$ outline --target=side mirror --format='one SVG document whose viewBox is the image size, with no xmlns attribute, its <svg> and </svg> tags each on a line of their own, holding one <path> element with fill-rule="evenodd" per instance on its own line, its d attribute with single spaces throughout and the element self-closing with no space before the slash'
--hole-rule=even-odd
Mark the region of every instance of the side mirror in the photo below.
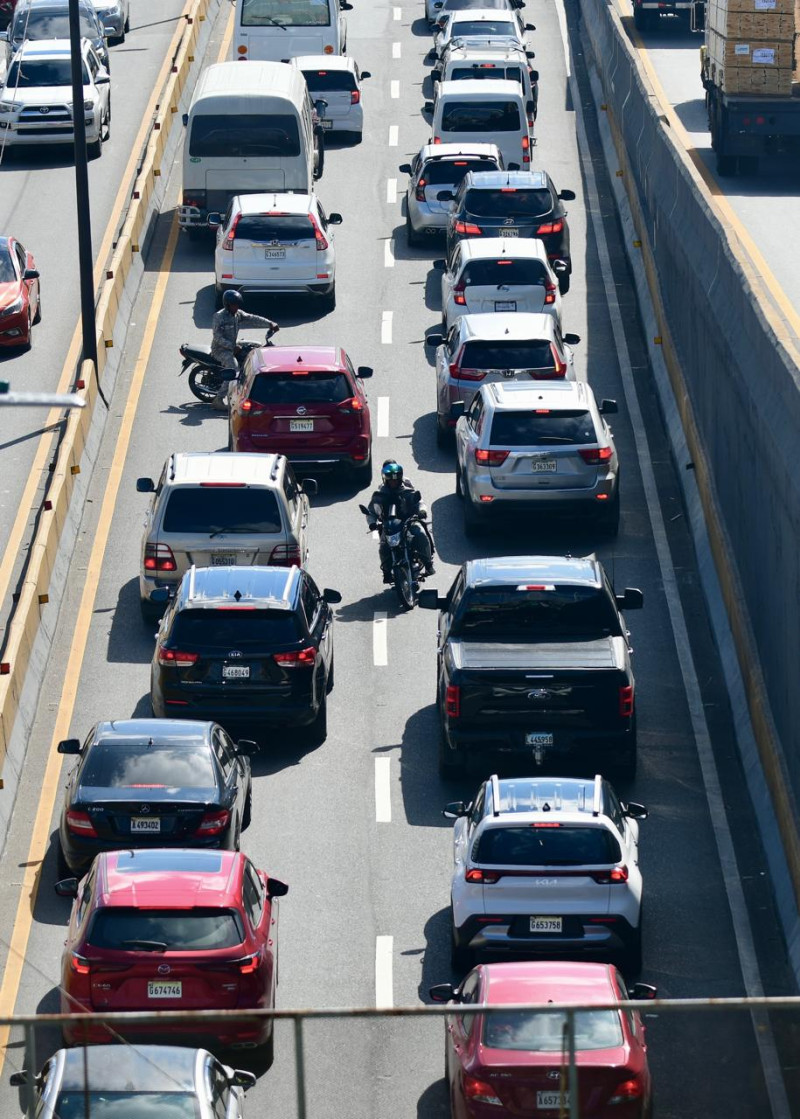
<svg viewBox="0 0 800 1119">
<path fill-rule="evenodd" d="M 526 57 L 530 59 L 536 57 L 535 52 L 530 50 L 526 50 L 525 53 Z M 537 79 L 538 81 L 538 77 L 537 75 Z"/>
<path fill-rule="evenodd" d="M 169 588 L 163 587 L 157 587 L 150 594 L 150 601 L 157 605 L 167 605 L 170 598 L 170 592 Z"/>
<path fill-rule="evenodd" d="M 539 80 L 539 71 L 534 69 L 530 69 L 529 72 L 530 80 L 533 85 L 537 84 Z M 535 52 L 525 52 L 531 57 L 535 57 Z"/>
<path fill-rule="evenodd" d="M 210 212 L 207 216 L 207 226 L 212 229 L 218 229 L 222 224 L 222 214 L 218 212 Z"/>
<path fill-rule="evenodd" d="M 357 376 L 361 379 L 366 379 L 370 378 L 374 375 L 374 371 L 372 367 L 364 366 L 357 366 Z"/>
<path fill-rule="evenodd" d="M 457 401 L 452 403 L 450 409 L 450 418 L 455 421 L 458 421 L 465 413 L 465 405 L 464 401 Z"/>
<path fill-rule="evenodd" d="M 449 202 L 453 200 L 454 196 L 453 192 L 449 190 L 443 190 L 436 193 L 437 201 L 444 202 Z"/>
<path fill-rule="evenodd" d="M 470 806 L 461 801 L 448 803 L 442 811 L 442 815 L 448 819 L 455 819 L 460 818 L 468 814 Z"/>
<path fill-rule="evenodd" d="M 39 271 L 35 269 L 26 269 L 23 275 L 23 280 L 27 281 L 31 281 L 39 279 L 40 275 Z"/>
<path fill-rule="evenodd" d="M 531 23 L 526 23 L 523 28 L 527 31 L 534 31 L 536 30 L 536 26 Z"/>
<path fill-rule="evenodd" d="M 365 80 L 371 78 L 372 76 L 371 72 L 367 71 L 362 71 L 360 75 L 360 80 Z"/>
<path fill-rule="evenodd" d="M 405 164 L 399 165 L 398 170 L 402 173 L 409 175 L 413 174 L 412 173 L 412 169 L 410 163 L 403 163 Z"/>
<path fill-rule="evenodd" d="M 559 277 L 568 274 L 568 265 L 566 261 L 562 260 L 555 260 L 552 265 L 553 271 Z"/>
<path fill-rule="evenodd" d="M 80 755 L 81 751 L 81 744 L 79 740 L 74 738 L 60 741 L 57 746 L 57 752 L 64 755 Z"/>
<path fill-rule="evenodd" d="M 332 588 L 324 588 L 322 592 L 322 596 L 325 602 L 331 604 L 339 604 L 342 600 L 342 593 Z"/>
<path fill-rule="evenodd" d="M 656 986 L 644 983 L 635 983 L 630 993 L 631 1000 L 652 1000 L 657 998 L 658 991 Z"/>
<path fill-rule="evenodd" d="M 644 600 L 643 593 L 640 589 L 634 588 L 626 588 L 624 594 L 615 596 L 618 607 L 623 610 L 633 610 L 643 608 Z"/>
<path fill-rule="evenodd" d="M 182 116 L 182 123 L 184 127 L 188 126 L 189 120 L 189 114 L 187 113 L 183 113 Z"/>
<path fill-rule="evenodd" d="M 432 101 L 426 101 L 423 107 L 423 111 L 428 115 L 432 115 L 434 106 Z"/>
<path fill-rule="evenodd" d="M 433 986 L 429 988 L 429 996 L 433 1002 L 444 1003 L 451 1001 L 455 999 L 455 988 L 452 984 L 446 983 L 442 983 Z"/>
<path fill-rule="evenodd" d="M 257 742 L 253 740 L 241 739 L 237 741 L 235 748 L 237 754 L 243 756 L 249 756 L 258 753 L 260 748 Z"/>
<path fill-rule="evenodd" d="M 628 802 L 623 804 L 623 814 L 633 819 L 642 820 L 648 818 L 648 810 L 644 805 L 634 802 Z"/>
<path fill-rule="evenodd" d="M 316 479 L 310 478 L 306 478 L 298 487 L 300 491 L 308 496 L 316 496 L 318 492 L 318 483 Z"/>
<path fill-rule="evenodd" d="M 99 69 L 95 78 L 95 84 L 97 85 L 110 83 L 110 76 L 108 72 L 104 69 Z"/>
<path fill-rule="evenodd" d="M 507 170 L 513 170 L 515 171 L 520 169 L 520 164 L 515 162 L 510 162 L 507 166 Z"/>
<path fill-rule="evenodd" d="M 9 1085 L 16 1087 L 26 1086 L 29 1082 L 29 1078 L 27 1070 L 22 1070 L 12 1074 L 9 1078 Z"/>
<path fill-rule="evenodd" d="M 435 84 L 439 83 L 442 79 L 440 71 L 436 69 L 432 70 L 430 75 L 432 83 Z"/>
<path fill-rule="evenodd" d="M 349 11 L 353 10 L 353 5 L 347 0 L 340 0 L 340 10 L 345 11 Z"/>
<path fill-rule="evenodd" d="M 343 218 L 341 214 L 337 212 L 333 212 L 328 217 L 328 223 L 331 225 L 341 225 L 343 221 Z"/>
<path fill-rule="evenodd" d="M 154 481 L 150 478 L 142 477 L 137 479 L 136 484 L 136 491 L 140 493 L 151 493 L 155 492 L 155 486 Z"/>
<path fill-rule="evenodd" d="M 526 103 L 526 114 L 530 117 L 532 117 L 535 111 L 536 107 L 532 100 Z"/>
<path fill-rule="evenodd" d="M 269 898 L 272 898 L 284 896 L 288 893 L 289 888 L 287 884 L 277 879 L 269 878 L 268 880 L 267 893 Z"/>
<path fill-rule="evenodd" d="M 234 1069 L 229 1083 L 246 1090 L 255 1086 L 257 1082 L 256 1075 L 246 1070 Z"/>
<path fill-rule="evenodd" d="M 54 889 L 58 896 L 74 899 L 78 898 L 78 879 L 75 877 L 60 880 L 55 883 Z"/>
<path fill-rule="evenodd" d="M 220 372 L 220 379 L 225 382 L 229 383 L 237 380 L 239 376 L 239 369 L 227 369 Z"/>
<path fill-rule="evenodd" d="M 324 115 L 324 111 L 328 108 L 328 104 L 327 100 L 323 99 L 318 99 L 314 101 L 314 107 L 320 115 Z"/>
<path fill-rule="evenodd" d="M 8 31 L 2 31 L 0 34 L 0 42 L 10 42 Z"/>
<path fill-rule="evenodd" d="M 439 595 L 435 589 L 426 589 L 420 591 L 418 597 L 418 604 L 420 608 L 434 610 L 444 610 L 447 606 L 447 597 Z"/>
<path fill-rule="evenodd" d="M 560 191 L 558 195 L 559 199 L 566 201 L 571 201 L 575 200 L 576 196 L 574 191 L 565 189 L 565 190 Z"/>
<path fill-rule="evenodd" d="M 445 340 L 444 335 L 438 332 L 433 332 L 435 333 L 428 334 L 425 339 L 425 346 L 438 347 L 444 344 Z"/>
<path fill-rule="evenodd" d="M 618 408 L 617 401 L 612 399 L 603 399 L 600 404 L 599 410 L 602 415 L 618 414 Z"/>
<path fill-rule="evenodd" d="M 566 344 L 572 345 L 576 345 L 581 342 L 581 338 L 579 335 L 572 333 L 568 333 L 564 335 L 564 340 Z M 601 409 L 602 412 L 602 406 Z"/>
<path fill-rule="evenodd" d="M 442 258 L 433 261 L 432 266 L 434 270 L 444 272 L 446 269 L 446 260 Z"/>
<path fill-rule="evenodd" d="M 364 504 L 359 504 L 359 509 L 362 514 L 366 516 L 370 515 L 370 511 Z"/>
</svg>

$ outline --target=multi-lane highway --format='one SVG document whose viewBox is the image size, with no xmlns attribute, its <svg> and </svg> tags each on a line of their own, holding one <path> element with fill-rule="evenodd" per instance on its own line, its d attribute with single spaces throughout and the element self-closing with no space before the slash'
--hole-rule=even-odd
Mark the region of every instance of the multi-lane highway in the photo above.
<svg viewBox="0 0 800 1119">
<path fill-rule="evenodd" d="M 331 144 L 318 191 L 326 207 L 345 215 L 338 237 L 338 306 L 330 315 L 298 299 L 247 304 L 282 323 L 280 342 L 336 342 L 376 372 L 370 384 L 377 461 L 396 456 L 432 508 L 440 589 L 446 589 L 461 561 L 482 554 L 598 551 L 618 585 L 643 588 L 646 608 L 632 620 L 639 703 L 640 768 L 628 795 L 651 808 L 640 842 L 645 892 L 644 978 L 669 997 L 794 993 L 742 772 L 738 764 L 720 666 L 710 636 L 675 475 L 662 429 L 581 60 L 569 90 L 558 4 L 528 2 L 541 85 L 535 162 L 578 196 L 570 208 L 574 274 L 564 305 L 565 329 L 582 335 L 576 366 L 599 395 L 620 401 L 614 431 L 622 463 L 622 530 L 614 546 L 571 528 L 547 537 L 518 525 L 476 543 L 466 541 L 454 489 L 453 458 L 435 445 L 433 372 L 422 341 L 439 320 L 439 276 L 430 263 L 440 252 L 407 249 L 402 206 L 404 178 L 396 169 L 426 140 L 424 58 L 430 43 L 420 3 L 358 2 L 349 17 L 349 50 L 373 76 L 365 86 L 366 133 L 360 146 Z M 291 884 L 281 909 L 279 1006 L 417 1005 L 431 983 L 449 980 L 450 824 L 440 816 L 443 802 L 470 794 L 478 778 L 450 784 L 437 777 L 434 706 L 435 615 L 423 611 L 402 614 L 381 584 L 375 543 L 367 533 L 353 489 L 323 481 L 312 508 L 310 568 L 319 584 L 339 588 L 344 599 L 336 611 L 336 686 L 330 698 L 327 741 L 305 751 L 291 734 L 270 734 L 254 764 L 254 816 L 242 844 L 256 863 Z M 0 945 L 15 944 L 22 956 L 4 954 L 0 1011 L 44 1012 L 58 1009 L 57 984 L 69 904 L 53 895 L 57 859 L 50 843 L 33 912 L 18 898 L 22 868 L 37 854 L 37 838 L 53 832 L 63 780 L 45 769 L 54 738 L 85 734 L 97 719 L 148 714 L 152 635 L 141 623 L 137 599 L 138 542 L 147 498 L 135 492 L 135 478 L 157 473 L 170 451 L 224 449 L 226 418 L 193 400 L 179 374 L 178 343 L 208 338 L 213 305 L 212 246 L 177 237 L 174 209 L 181 188 L 176 162 L 131 332 L 34 726 L 20 795 L 0 870 Z M 659 1119 L 800 1116 L 800 1080 L 790 1021 L 777 1018 L 756 1033 L 748 1017 L 650 1017 L 646 1018 Z M 447 1114 L 441 1022 L 322 1022 L 307 1028 L 309 1116 L 434 1119 Z M 278 1032 L 275 1063 L 247 1096 L 251 1114 L 294 1115 L 294 1073 L 290 1033 Z M 21 1103 L 6 1079 L 26 1059 L 17 1034 L 4 1052 L 0 1115 L 18 1115 Z M 25 173 L 29 191 L 51 192 L 56 171 L 45 165 Z M 224 50 L 226 9 L 214 30 L 207 62 Z M 37 1044 L 39 1063 L 59 1042 L 43 1030 Z"/>
</svg>

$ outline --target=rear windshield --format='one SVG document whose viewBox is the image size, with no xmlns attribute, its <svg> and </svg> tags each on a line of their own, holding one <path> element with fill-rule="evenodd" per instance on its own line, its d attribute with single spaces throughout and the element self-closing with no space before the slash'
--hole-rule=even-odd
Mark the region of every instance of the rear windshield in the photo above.
<svg viewBox="0 0 800 1119">
<path fill-rule="evenodd" d="M 25 89 L 41 87 L 71 86 L 71 63 L 69 58 L 64 59 L 38 60 L 27 59 L 13 63 L 8 72 L 6 83 L 8 89 Z M 84 85 L 89 85 L 89 76 L 84 62 L 82 68 Z"/>
<path fill-rule="evenodd" d="M 455 159 L 453 160 L 431 160 L 426 163 L 422 173 L 422 177 L 427 185 L 459 185 L 468 171 L 483 172 L 497 170 L 497 162 L 493 159 Z"/>
<path fill-rule="evenodd" d="M 490 444 L 514 447 L 522 446 L 565 445 L 580 445 L 597 442 L 597 438 L 591 415 L 585 411 L 568 412 L 564 411 L 552 412 L 545 416 L 529 411 L 495 413 L 492 422 Z"/>
<path fill-rule="evenodd" d="M 547 271 L 542 261 L 523 259 L 519 260 L 505 259 L 499 261 L 488 259 L 470 261 L 465 265 L 462 278 L 467 286 L 530 285 L 544 286 L 547 281 Z"/>
<path fill-rule="evenodd" d="M 493 63 L 476 63 L 472 64 L 454 67 L 447 76 L 448 80 L 456 81 L 461 80 L 514 80 L 522 85 L 522 75 L 520 66 L 499 66 Z"/>
<path fill-rule="evenodd" d="M 93 1119 L 119 1119 L 123 1116 L 127 1119 L 201 1119 L 198 1099 L 194 1093 L 180 1092 L 149 1092 L 138 1089 L 130 1092 L 91 1091 L 87 1094 L 81 1090 L 64 1091 L 57 1098 L 53 1114 L 60 1119 L 86 1119 L 87 1114 Z"/>
<path fill-rule="evenodd" d="M 352 91 L 356 89 L 355 77 L 351 72 L 344 70 L 327 71 L 323 70 L 304 70 L 303 73 L 310 90 L 325 92 Z"/>
<path fill-rule="evenodd" d="M 606 865 L 617 862 L 621 855 L 619 845 L 613 835 L 604 827 L 548 825 L 542 827 L 533 825 L 489 828 L 481 836 L 473 856 L 474 861 L 482 865 L 515 866 L 548 866 L 559 867 Z"/>
<path fill-rule="evenodd" d="M 444 104 L 441 120 L 440 131 L 459 133 L 514 132 L 521 130 L 519 107 L 514 101 L 507 102 L 495 101 L 490 103 L 477 101 L 461 102 L 455 101 Z"/>
<path fill-rule="evenodd" d="M 552 585 L 552 589 L 540 591 L 501 587 L 473 589 L 464 594 L 453 632 L 462 635 L 477 636 L 490 633 L 493 640 L 521 640 L 532 641 L 621 635 L 618 611 L 604 589 L 584 586 Z"/>
<path fill-rule="evenodd" d="M 213 788 L 217 782 L 208 746 L 187 746 L 150 745 L 146 743 L 106 745 L 99 744 L 91 748 L 80 775 L 80 784 L 84 787 L 91 786 L 103 788 L 133 787 L 140 788 Z"/>
<path fill-rule="evenodd" d="M 484 21 L 474 20 L 460 20 L 454 24 L 453 31 L 457 37 L 476 36 L 483 38 L 496 37 L 517 37 L 518 27 L 510 21 L 497 19 Z"/>
<path fill-rule="evenodd" d="M 555 366 L 551 344 L 545 340 L 527 341 L 501 341 L 471 341 L 466 343 L 461 363 L 462 367 L 480 369 L 504 369 L 537 370 L 551 369 Z"/>
<path fill-rule="evenodd" d="M 153 950 L 167 950 L 204 951 L 234 947 L 244 940 L 240 917 L 234 910 L 197 908 L 172 910 L 162 909 L 141 910 L 133 907 L 113 907 L 96 911 L 88 936 L 88 941 L 93 947 L 136 950 L 139 942 L 149 942 Z"/>
<path fill-rule="evenodd" d="M 278 373 L 260 374 L 254 380 L 249 396 L 254 402 L 266 405 L 275 404 L 340 403 L 351 398 L 353 394 L 345 375 L 341 373 L 316 372 L 306 374 Z"/>
<path fill-rule="evenodd" d="M 242 7 L 241 26 L 248 27 L 291 26 L 328 26 L 330 22 L 329 0 L 243 0 Z"/>
<path fill-rule="evenodd" d="M 559 1013 L 546 1013 L 531 1011 L 512 1011 L 485 1016 L 483 1028 L 483 1044 L 492 1049 L 561 1053 L 565 1043 L 566 1016 Z M 623 1035 L 618 1011 L 609 1010 L 584 1011 L 574 1014 L 575 1044 L 577 1050 L 597 1050 L 617 1047 L 623 1045 Z"/>
<path fill-rule="evenodd" d="M 546 189 L 535 189 L 499 188 L 495 189 L 476 189 L 468 190 L 464 202 L 464 209 L 470 214 L 480 217 L 523 217 L 540 219 L 549 215 L 553 207 L 550 191 Z"/>
<path fill-rule="evenodd" d="M 296 642 L 299 638 L 296 615 L 289 611 L 249 610 L 188 610 L 177 613 L 170 634 L 170 645 L 177 648 L 217 647 L 227 649 L 241 649 L 245 647 L 272 648 Z"/>
<path fill-rule="evenodd" d="M 445 0 L 439 13 L 474 8 L 478 8 L 484 10 L 490 10 L 495 9 L 508 10 L 510 6 L 509 0 Z"/>
<path fill-rule="evenodd" d="M 209 486 L 194 488 L 175 488 L 170 495 L 163 522 L 163 532 L 169 534 L 198 534 L 205 535 L 228 534 L 279 533 L 282 529 L 282 522 L 275 493 L 271 489 L 250 487 L 234 488 Z"/>
<path fill-rule="evenodd" d="M 298 123 L 295 116 L 288 114 L 270 114 L 203 115 L 199 114 L 193 118 L 189 144 L 189 156 L 238 158 L 255 157 L 297 157 L 301 151 Z"/>
<path fill-rule="evenodd" d="M 261 242 L 276 240 L 284 242 L 295 242 L 299 240 L 314 240 L 315 234 L 311 221 L 307 215 L 261 215 L 243 215 L 235 227 L 235 240 L 249 240 Z"/>
<path fill-rule="evenodd" d="M 69 15 L 66 10 L 54 14 L 43 12 L 37 13 L 26 8 L 19 8 L 16 16 L 12 38 L 17 42 L 24 39 L 33 40 L 70 39 Z M 80 36 L 93 40 L 98 38 L 98 26 L 86 12 L 80 12 Z"/>
</svg>

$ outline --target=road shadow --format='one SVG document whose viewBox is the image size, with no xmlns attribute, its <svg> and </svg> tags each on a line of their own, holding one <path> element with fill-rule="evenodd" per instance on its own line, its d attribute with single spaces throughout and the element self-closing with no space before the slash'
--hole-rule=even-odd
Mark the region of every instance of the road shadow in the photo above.
<svg viewBox="0 0 800 1119">
<path fill-rule="evenodd" d="M 320 322 L 332 314 L 332 310 L 325 305 L 321 297 L 280 294 L 246 293 L 246 310 L 250 313 L 264 316 L 278 322 L 282 326 L 301 326 L 308 323 Z M 198 290 L 194 303 L 192 315 L 194 326 L 199 330 L 211 332 L 213 316 L 216 312 L 215 297 L 215 286 L 213 281 Z M 246 328 L 246 332 L 240 336 L 240 340 L 257 337 L 257 328 Z M 213 272 L 213 255 L 210 268 Z"/>
<path fill-rule="evenodd" d="M 134 577 L 122 585 L 119 592 L 116 606 L 113 611 L 109 633 L 106 659 L 108 663 L 146 664 L 150 662 L 153 656 L 154 638 L 158 626 L 157 622 L 145 622 L 141 615 L 138 577 Z"/>
<path fill-rule="evenodd" d="M 365 581 L 374 582 L 376 589 L 373 593 L 351 603 L 338 607 L 335 615 L 337 623 L 359 622 L 372 621 L 375 611 L 387 612 L 388 617 L 395 617 L 406 612 L 399 602 L 395 591 L 392 586 L 381 584 L 381 575 L 377 545 L 375 549 L 374 574 L 365 573 Z"/>
<path fill-rule="evenodd" d="M 431 30 L 426 19 L 422 17 L 414 20 L 411 25 L 411 31 L 414 36 L 431 38 Z"/>
<path fill-rule="evenodd" d="M 432 914 L 425 924 L 424 932 L 426 944 L 420 982 L 418 991 L 421 1002 L 427 1005 L 433 1005 L 429 995 L 429 988 L 436 984 L 446 982 L 459 983 L 463 976 L 452 971 L 450 960 L 451 922 L 450 907 L 447 906 Z M 444 1026 L 442 1022 L 442 1042 L 443 1040 Z"/>
<path fill-rule="evenodd" d="M 675 104 L 673 108 L 685 128 L 692 133 L 708 133 L 708 120 L 706 107 L 702 98 L 696 98 L 691 100 Z M 708 145 L 710 149 L 710 136 Z"/>
<path fill-rule="evenodd" d="M 411 440 L 411 449 L 414 460 L 418 467 L 423 468 L 426 472 L 449 473 L 453 474 L 453 487 L 455 483 L 455 456 L 451 450 L 440 448 L 436 441 L 437 418 L 435 409 L 417 417 L 414 422 Z M 430 386 L 430 395 L 435 400 L 435 384 Z"/>
<path fill-rule="evenodd" d="M 441 292 L 442 272 L 432 267 L 431 266 L 426 276 L 424 297 L 425 305 L 427 309 L 437 313 L 437 318 L 436 329 L 446 329 L 442 321 L 442 299 Z"/>
<path fill-rule="evenodd" d="M 445 1119 L 451 1115 L 449 1104 L 447 1081 L 443 1077 L 429 1086 L 421 1095 L 417 1104 L 417 1119 Z"/>
<path fill-rule="evenodd" d="M 401 785 L 406 821 L 412 826 L 452 829 L 452 822 L 441 815 L 445 803 L 459 799 L 469 800 L 475 792 L 475 781 L 465 778 L 456 782 L 440 778 L 438 774 L 438 743 L 439 737 L 438 718 L 435 704 L 431 703 L 412 714 L 406 723 L 401 744 L 400 769 Z M 430 681 L 431 694 L 436 686 L 433 676 Z"/>
</svg>

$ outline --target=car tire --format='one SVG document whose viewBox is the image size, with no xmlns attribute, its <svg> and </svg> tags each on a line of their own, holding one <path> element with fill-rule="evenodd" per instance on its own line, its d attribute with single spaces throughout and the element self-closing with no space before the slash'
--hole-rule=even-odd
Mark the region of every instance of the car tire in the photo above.
<svg viewBox="0 0 800 1119">
<path fill-rule="evenodd" d="M 438 770 L 441 778 L 450 779 L 462 776 L 466 769 L 465 759 L 461 752 L 450 749 L 440 716 L 439 726 L 438 755 Z"/>
<path fill-rule="evenodd" d="M 27 335 L 21 346 L 22 352 L 27 352 L 31 350 L 33 341 L 32 326 L 32 318 L 30 314 L 30 310 L 29 308 L 27 324 Z"/>
<path fill-rule="evenodd" d="M 422 240 L 419 234 L 415 231 L 411 222 L 410 217 L 407 212 L 406 217 L 406 236 L 409 247 L 418 247 L 422 244 Z"/>
<path fill-rule="evenodd" d="M 124 32 L 127 33 L 130 31 L 130 16 L 129 13 L 125 20 L 124 27 Z"/>
<path fill-rule="evenodd" d="M 565 295 L 570 291 L 571 275 L 568 271 L 559 278 L 559 290 L 561 295 Z"/>
<path fill-rule="evenodd" d="M 474 966 L 475 960 L 475 954 L 472 950 L 458 943 L 455 927 L 453 927 L 451 938 L 451 966 L 454 971 L 461 975 L 466 974 Z"/>
<path fill-rule="evenodd" d="M 257 1051 L 259 1064 L 266 1071 L 271 1067 L 274 1061 L 274 1022 L 268 1039 L 263 1045 L 259 1046 Z"/>
<path fill-rule="evenodd" d="M 252 822 L 252 781 L 248 790 L 244 806 L 241 826 L 242 830 L 247 830 Z"/>
<path fill-rule="evenodd" d="M 618 779 L 626 781 L 633 781 L 636 775 L 638 754 L 637 745 L 637 733 L 636 716 L 634 712 L 630 731 L 624 746 L 624 750 L 620 753 L 618 761 L 614 768 Z"/>
<path fill-rule="evenodd" d="M 151 627 L 159 624 L 161 616 L 161 611 L 150 604 L 150 603 L 140 599 L 140 611 L 142 619 L 145 625 Z"/>
<path fill-rule="evenodd" d="M 336 289 L 334 285 L 329 292 L 324 293 L 322 297 L 323 304 L 327 312 L 329 312 L 334 310 L 336 306 Z"/>
<path fill-rule="evenodd" d="M 215 309 L 218 310 L 222 309 L 223 303 L 223 297 L 225 289 L 215 284 Z M 195 231 L 190 230 L 190 234 Z"/>
<path fill-rule="evenodd" d="M 42 316 L 41 307 L 41 288 L 37 292 L 37 309 L 32 321 L 33 325 L 38 325 L 41 321 Z"/>
<path fill-rule="evenodd" d="M 457 467 L 455 477 L 455 493 L 458 498 L 463 501 L 464 499 L 464 487 L 461 469 Z"/>
<path fill-rule="evenodd" d="M 315 719 L 307 728 L 309 741 L 316 745 L 320 745 L 326 740 L 327 734 L 327 693 L 324 692 Z"/>
<path fill-rule="evenodd" d="M 625 950 L 620 956 L 620 969 L 628 982 L 635 979 L 641 974 L 643 960 L 642 951 L 642 933 L 641 910 L 640 912 L 640 922 Z"/>
<path fill-rule="evenodd" d="M 335 657 L 332 657 L 325 690 L 326 695 L 329 695 L 332 691 L 334 687 L 334 679 Z"/>
<path fill-rule="evenodd" d="M 103 147 L 102 134 L 103 126 L 101 122 L 100 135 L 96 141 L 88 145 L 88 158 L 91 160 L 99 159 L 102 155 L 102 145 Z"/>
<path fill-rule="evenodd" d="M 57 875 L 59 880 L 73 876 L 73 872 L 67 863 L 60 840 L 56 840 Z"/>
<path fill-rule="evenodd" d="M 476 510 L 475 506 L 464 486 L 463 509 L 463 521 L 465 534 L 469 537 L 477 537 L 483 532 L 485 525 L 484 519 Z"/>
<path fill-rule="evenodd" d="M 439 448 L 444 449 L 448 449 L 453 445 L 454 439 L 454 434 L 452 429 L 443 425 L 440 418 L 437 413 L 436 422 L 436 443 Z"/>
<path fill-rule="evenodd" d="M 373 467 L 372 456 L 370 452 L 370 458 L 364 465 L 351 467 L 351 477 L 359 489 L 367 488 L 371 485 L 373 476 Z"/>
<path fill-rule="evenodd" d="M 606 506 L 602 511 L 600 518 L 600 526 L 604 535 L 614 539 L 618 535 L 620 522 L 620 500 L 619 489 L 618 487 L 614 497 Z"/>
</svg>

